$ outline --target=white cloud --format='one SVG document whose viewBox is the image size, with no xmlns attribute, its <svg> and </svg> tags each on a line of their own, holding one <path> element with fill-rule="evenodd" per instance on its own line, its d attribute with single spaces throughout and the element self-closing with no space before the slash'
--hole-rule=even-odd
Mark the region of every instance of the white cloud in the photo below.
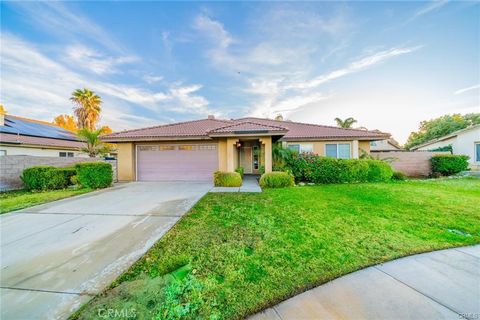
<svg viewBox="0 0 480 320">
<path fill-rule="evenodd" d="M 476 84 L 478 85 L 475 85 L 468 87 L 460 89 L 454 92 L 455 95 L 461 94 L 466 92 L 478 89 L 480 89 L 480 84 Z"/>
<path fill-rule="evenodd" d="M 305 82 L 292 84 L 287 88 L 295 88 L 299 89 L 312 88 L 347 75 L 361 71 L 366 69 L 391 58 L 397 56 L 413 52 L 421 48 L 417 46 L 418 47 L 400 48 L 392 48 L 387 50 L 381 51 L 353 62 L 348 65 L 347 67 L 335 70 L 331 72 L 317 77 L 311 80 Z"/>
<path fill-rule="evenodd" d="M 448 0 L 436 0 L 432 1 L 428 4 L 420 8 L 413 14 L 412 19 L 414 19 L 429 13 L 437 10 L 444 6 L 448 3 Z"/>
<path fill-rule="evenodd" d="M 217 45 L 221 48 L 227 48 L 233 41 L 231 36 L 225 29 L 223 24 L 218 21 L 214 20 L 206 15 L 202 14 L 197 16 L 194 24 L 195 28 L 201 31 L 212 40 L 214 41 L 215 45 Z"/>
<path fill-rule="evenodd" d="M 102 81 L 81 74 L 47 57 L 33 45 L 13 35 L 1 33 L 0 64 L 2 71 L 2 80 L 0 88 L 2 102 L 10 113 L 43 120 L 50 121 L 58 114 L 70 113 L 72 106 L 69 100 L 72 91 L 78 88 L 88 87 L 99 94 L 103 101 L 103 119 L 115 129 L 122 129 L 133 126 L 139 127 L 146 123 L 151 123 L 156 119 L 136 116 L 136 112 L 146 109 L 159 113 L 158 117 L 162 117 L 165 112 L 172 112 L 188 114 L 206 115 L 213 112 L 209 108 L 209 102 L 198 93 L 201 85 L 192 85 L 172 84 L 164 91 L 158 91 L 154 92 L 133 86 Z M 135 116 L 136 121 L 128 124 L 128 120 Z"/>
<path fill-rule="evenodd" d="M 158 76 L 150 74 L 146 75 L 145 74 L 142 78 L 144 81 L 150 84 L 152 84 L 160 81 L 164 79 L 163 78 L 162 76 Z"/>
<path fill-rule="evenodd" d="M 132 56 L 108 57 L 96 50 L 78 44 L 67 47 L 66 54 L 66 60 L 76 66 L 83 68 L 100 75 L 107 74 L 121 73 L 119 67 L 128 64 L 136 62 L 140 59 L 136 57 Z"/>
</svg>

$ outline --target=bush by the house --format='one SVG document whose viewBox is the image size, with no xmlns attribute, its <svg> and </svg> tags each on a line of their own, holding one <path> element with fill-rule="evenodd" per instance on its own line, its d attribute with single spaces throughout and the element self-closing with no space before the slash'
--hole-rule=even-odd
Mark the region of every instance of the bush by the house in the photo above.
<svg viewBox="0 0 480 320">
<path fill-rule="evenodd" d="M 78 163 L 75 166 L 77 174 L 77 179 L 80 184 L 85 187 L 94 189 L 103 188 L 107 187 L 111 185 L 113 181 L 113 174 L 112 167 L 109 163 L 101 162 L 84 162 Z"/>
<path fill-rule="evenodd" d="M 242 178 L 243 178 L 244 174 L 244 168 L 242 167 L 237 167 L 239 168 L 235 169 L 235 172 L 239 173 Z"/>
<path fill-rule="evenodd" d="M 432 170 L 433 174 L 440 174 L 446 176 L 452 175 L 466 170 L 468 169 L 468 161 L 469 157 L 465 155 L 434 155 L 431 159 Z"/>
<path fill-rule="evenodd" d="M 294 178 L 292 174 L 285 172 L 271 172 L 269 173 L 264 173 L 261 177 L 259 183 L 262 188 L 279 188 L 290 187 L 294 186 Z"/>
<path fill-rule="evenodd" d="M 392 180 L 403 181 L 404 181 L 408 178 L 407 177 L 404 173 L 398 171 L 394 171 L 392 176 Z"/>
<path fill-rule="evenodd" d="M 214 173 L 214 185 L 217 187 L 240 187 L 242 184 L 242 179 L 239 173 L 237 172 L 222 172 L 218 171 Z"/>
<path fill-rule="evenodd" d="M 25 169 L 22 174 L 21 178 L 27 190 L 36 190 L 41 191 L 50 190 L 63 189 L 70 185 L 70 179 L 75 173 L 75 168 L 57 168 L 49 166 L 36 166 Z"/>
<path fill-rule="evenodd" d="M 363 159 L 339 159 L 323 157 L 313 154 L 301 154 L 299 155 L 293 155 L 287 162 L 286 168 L 290 169 L 296 181 L 300 181 L 318 183 L 344 183 L 389 181 L 392 178 L 393 171 L 388 163 L 379 160 Z"/>
</svg>

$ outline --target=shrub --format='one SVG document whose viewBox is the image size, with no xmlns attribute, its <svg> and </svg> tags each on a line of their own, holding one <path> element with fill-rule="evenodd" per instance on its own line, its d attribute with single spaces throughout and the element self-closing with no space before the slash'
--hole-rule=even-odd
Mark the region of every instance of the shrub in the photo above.
<svg viewBox="0 0 480 320">
<path fill-rule="evenodd" d="M 392 180 L 403 181 L 404 181 L 408 178 L 407 177 L 404 173 L 398 171 L 394 171 L 392 176 Z"/>
<path fill-rule="evenodd" d="M 240 187 L 242 184 L 242 179 L 241 175 L 237 172 L 222 172 L 218 171 L 214 173 L 214 185 L 217 187 Z"/>
<path fill-rule="evenodd" d="M 36 166 L 25 169 L 22 174 L 21 179 L 25 185 L 26 190 L 34 190 L 43 191 L 48 190 L 63 189 L 70 185 L 70 177 L 75 174 L 75 169 L 71 168 L 57 168 L 49 166 Z"/>
<path fill-rule="evenodd" d="M 260 169 L 258 170 L 260 174 L 264 174 L 265 172 L 265 167 L 266 166 L 262 165 L 258 168 Z"/>
<path fill-rule="evenodd" d="M 235 172 L 239 173 L 242 179 L 244 175 L 244 168 L 242 167 L 237 167 L 239 168 L 235 169 Z"/>
<path fill-rule="evenodd" d="M 439 174 L 447 176 L 455 174 L 468 169 L 468 161 L 469 157 L 465 155 L 436 155 L 431 158 L 432 173 Z"/>
<path fill-rule="evenodd" d="M 312 154 L 293 155 L 288 161 L 286 166 L 292 173 L 296 181 L 300 181 L 318 183 L 347 183 L 362 182 L 387 181 L 391 179 L 393 171 L 388 163 L 379 160 L 363 159 L 339 159 L 324 157 Z"/>
<path fill-rule="evenodd" d="M 285 172 L 272 172 L 268 173 L 264 173 L 261 177 L 259 182 L 261 187 L 264 188 L 277 188 L 290 187 L 294 186 L 294 178 L 292 174 Z"/>
<path fill-rule="evenodd" d="M 372 182 L 379 182 L 391 180 L 392 174 L 393 176 L 393 171 L 390 165 L 387 163 L 383 161 L 377 160 L 365 160 L 368 161 L 368 169 L 369 167 L 367 181 Z"/>
<path fill-rule="evenodd" d="M 95 189 L 108 187 L 112 184 L 113 180 L 113 174 L 112 167 L 109 163 L 101 162 L 84 162 L 78 163 L 75 166 L 77 173 L 77 180 L 82 186 Z"/>
</svg>

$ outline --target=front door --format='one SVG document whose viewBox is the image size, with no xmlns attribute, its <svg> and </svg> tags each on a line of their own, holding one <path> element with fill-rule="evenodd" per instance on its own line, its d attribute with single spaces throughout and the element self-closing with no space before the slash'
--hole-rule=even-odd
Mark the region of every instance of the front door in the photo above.
<svg viewBox="0 0 480 320">
<path fill-rule="evenodd" d="M 253 172 L 252 159 L 252 147 L 248 146 L 241 147 L 240 167 L 241 165 L 244 169 L 244 173 L 248 174 L 252 174 Z"/>
</svg>

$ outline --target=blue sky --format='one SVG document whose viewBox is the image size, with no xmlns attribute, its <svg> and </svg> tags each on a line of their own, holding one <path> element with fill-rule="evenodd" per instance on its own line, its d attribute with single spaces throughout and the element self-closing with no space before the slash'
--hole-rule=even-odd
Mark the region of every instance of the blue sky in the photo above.
<svg viewBox="0 0 480 320">
<path fill-rule="evenodd" d="M 431 2 L 206 2 L 5 2 L 1 1 L 1 101 L 9 113 L 49 121 L 57 114 L 72 113 L 71 92 L 77 88 L 87 87 L 98 93 L 104 100 L 102 122 L 118 130 L 205 117 L 209 114 L 229 118 L 249 115 L 271 117 L 279 113 L 291 120 L 334 125 L 334 118 L 352 116 L 358 120 L 358 125 L 389 132 L 402 143 L 420 121 L 448 113 L 480 112 L 480 54 L 480 2 L 435 1 Z"/>
</svg>

